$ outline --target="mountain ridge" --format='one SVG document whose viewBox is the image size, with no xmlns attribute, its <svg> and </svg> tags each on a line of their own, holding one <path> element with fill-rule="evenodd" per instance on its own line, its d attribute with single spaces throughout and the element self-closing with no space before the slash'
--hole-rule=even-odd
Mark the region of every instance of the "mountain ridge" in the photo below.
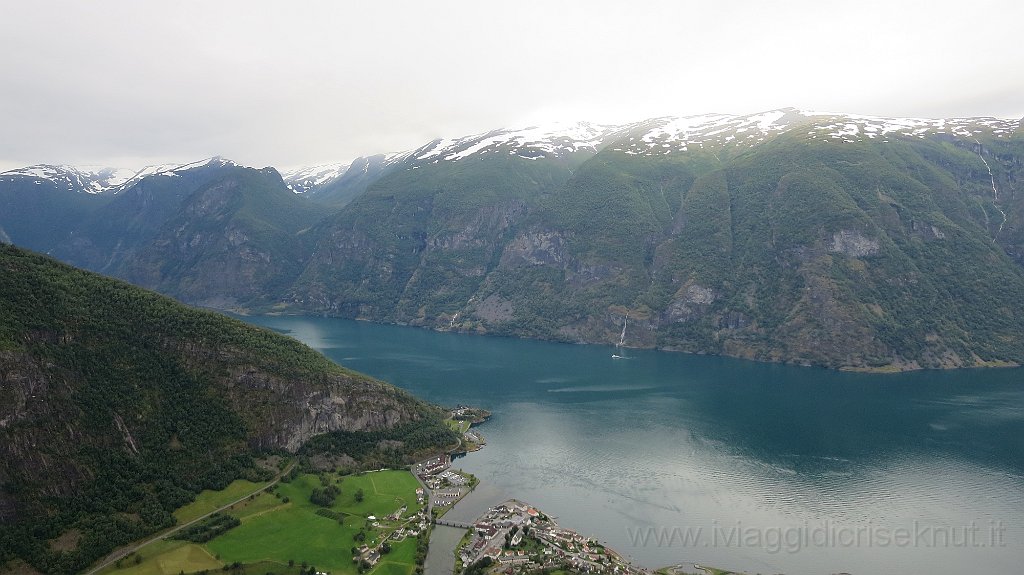
<svg viewBox="0 0 1024 575">
<path fill-rule="evenodd" d="M 278 172 L 231 166 L 205 166 L 184 172 L 198 182 L 186 190 L 176 178 L 142 179 L 167 187 L 132 206 L 127 190 L 91 208 L 96 222 L 139 221 L 148 232 L 133 236 L 72 223 L 53 232 L 70 236 L 40 247 L 76 264 L 112 273 L 194 303 L 238 310 L 325 314 L 434 328 L 590 343 L 616 342 L 624 315 L 637 326 L 628 345 L 851 369 L 910 369 L 1022 363 L 1024 350 L 1014 327 L 1023 319 L 1024 195 L 1020 193 L 1024 139 L 1020 121 L 985 118 L 933 120 L 811 113 L 789 108 L 747 115 L 711 114 L 681 118 L 657 118 L 620 126 L 586 124 L 495 130 L 460 138 L 434 140 L 410 152 L 357 159 L 344 169 L 284 173 L 315 182 L 300 195 Z M 218 181 L 230 182 L 239 198 L 276 205 L 259 217 L 237 219 L 234 207 L 198 216 L 204 191 Z M 0 224 L 17 244 L 28 236 L 0 213 Z M 159 214 L 151 206 L 178 197 Z M 89 244 L 100 246 L 89 259 L 82 259 Z"/>
<path fill-rule="evenodd" d="M 477 153 L 492 153 L 496 147 L 531 150 L 534 158 L 539 153 L 557 154 L 587 148 L 596 151 L 616 138 L 646 129 L 628 140 L 640 139 L 646 146 L 638 145 L 634 152 L 643 148 L 649 153 L 671 142 L 686 146 L 686 137 L 699 137 L 688 143 L 702 145 L 706 139 L 719 143 L 733 135 L 729 129 L 742 131 L 762 142 L 765 136 L 791 129 L 795 124 L 828 120 L 833 121 L 809 132 L 809 136 L 840 140 L 859 135 L 868 138 L 883 137 L 889 134 L 908 134 L 920 137 L 926 134 L 947 133 L 968 136 L 983 133 L 978 126 L 990 128 L 995 136 L 1011 136 L 1023 127 L 1024 118 L 999 118 L 986 116 L 942 118 L 897 117 L 780 108 L 751 114 L 708 113 L 685 116 L 664 116 L 620 124 L 596 124 L 584 121 L 543 123 L 519 127 L 499 128 L 476 134 L 450 138 L 438 138 L 419 147 L 408 150 L 360 157 L 348 162 L 304 165 L 279 170 L 290 189 L 299 194 L 312 192 L 344 177 L 349 170 L 366 170 L 367 159 L 381 157 L 385 164 L 394 164 L 409 160 L 458 160 Z M 74 188 L 86 193 L 104 193 L 123 189 L 144 177 L 217 162 L 241 165 L 218 156 L 192 162 L 148 165 L 140 169 L 40 164 L 0 172 L 0 181 L 18 177 L 40 180 L 62 180 L 69 189 Z M 660 153 L 670 153 L 677 150 L 658 149 Z M 516 146 L 509 146 L 511 140 L 519 140 Z M 785 117 L 788 123 L 775 124 Z M 761 132 L 750 132 L 755 127 Z"/>
</svg>

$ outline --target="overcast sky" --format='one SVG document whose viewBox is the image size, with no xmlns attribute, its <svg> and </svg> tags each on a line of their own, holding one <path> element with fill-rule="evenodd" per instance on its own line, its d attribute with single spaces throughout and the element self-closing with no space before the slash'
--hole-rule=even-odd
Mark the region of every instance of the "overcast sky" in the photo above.
<svg viewBox="0 0 1024 575">
<path fill-rule="evenodd" d="M 38 163 L 132 167 L 221 155 L 247 165 L 285 167 L 352 160 L 356 156 L 414 148 L 436 137 L 455 137 L 496 128 L 562 120 L 622 123 L 657 116 L 713 112 L 748 113 L 783 107 L 891 116 L 989 116 L 1019 118 L 1024 115 L 1024 43 L 1019 39 L 1024 3 L 1017 0 L 924 1 L 862 0 L 610 2 L 510 1 L 319 2 L 215 1 L 0 1 L 0 170 Z"/>
</svg>

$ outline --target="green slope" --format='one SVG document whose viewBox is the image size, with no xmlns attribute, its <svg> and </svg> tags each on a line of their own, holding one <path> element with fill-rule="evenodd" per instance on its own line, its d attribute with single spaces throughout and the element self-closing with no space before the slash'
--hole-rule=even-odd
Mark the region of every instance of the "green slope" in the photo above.
<svg viewBox="0 0 1024 575">
<path fill-rule="evenodd" d="M 531 176 L 497 164 L 448 162 L 391 175 L 323 226 L 317 253 L 292 291 L 295 309 L 453 329 L 584 342 L 616 343 L 627 313 L 627 344 L 853 369 L 907 369 L 1019 363 L 1024 361 L 1024 276 L 1020 267 L 1024 196 L 1018 193 L 1024 145 L 1020 138 L 986 134 L 982 125 L 974 137 L 894 135 L 887 140 L 823 141 L 805 129 L 793 129 L 753 146 L 708 146 L 656 156 L 637 155 L 613 146 L 575 167 L 564 181 L 530 188 Z M 501 219 L 512 202 L 521 202 L 525 212 Z"/>
<path fill-rule="evenodd" d="M 238 476 L 258 480 L 268 475 L 253 465 L 254 453 L 298 450 L 311 437 L 325 433 L 341 433 L 331 453 L 378 464 L 399 462 L 414 452 L 438 450 L 454 440 L 438 410 L 389 385 L 343 369 L 295 340 L 215 314 L 186 307 L 169 298 L 68 266 L 12 246 L 0 245 L 0 519 L 0 565 L 17 556 L 45 572 L 74 572 L 114 548 L 174 522 L 170 511 L 191 500 L 202 489 L 221 489 Z M 390 439 L 388 453 L 379 453 L 363 445 L 363 436 Z M 58 551 L 48 540 L 73 541 Z"/>
</svg>

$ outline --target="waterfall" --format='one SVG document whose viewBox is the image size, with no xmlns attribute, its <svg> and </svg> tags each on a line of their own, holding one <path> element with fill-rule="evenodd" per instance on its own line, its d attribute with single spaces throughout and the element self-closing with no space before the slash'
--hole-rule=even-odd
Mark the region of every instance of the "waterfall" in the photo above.
<svg viewBox="0 0 1024 575">
<path fill-rule="evenodd" d="M 994 175 L 989 164 L 982 154 L 983 150 L 983 146 L 978 139 L 973 140 L 978 144 L 979 148 L 977 153 L 984 164 L 990 177 L 991 188 L 993 193 L 993 204 L 1002 216 L 1002 222 L 1001 222 L 993 240 L 994 243 L 1001 232 L 1007 220 L 1007 216 L 1004 210 L 998 205 L 999 199 L 999 193 L 995 182 Z"/>
</svg>

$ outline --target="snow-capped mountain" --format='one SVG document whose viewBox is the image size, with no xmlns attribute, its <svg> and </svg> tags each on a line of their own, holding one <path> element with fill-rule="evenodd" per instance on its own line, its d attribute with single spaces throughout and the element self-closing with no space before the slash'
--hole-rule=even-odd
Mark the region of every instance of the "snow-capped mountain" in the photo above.
<svg viewBox="0 0 1024 575">
<path fill-rule="evenodd" d="M 302 167 L 282 170 L 281 174 L 289 189 L 300 194 L 309 192 L 320 186 L 343 176 L 350 167 L 349 163 L 330 163 L 307 167 Z"/>
<path fill-rule="evenodd" d="M 1017 119 L 979 118 L 945 119 L 893 118 L 806 111 L 790 107 L 753 114 L 705 114 L 692 116 L 656 118 L 622 125 L 595 124 L 586 122 L 564 123 L 496 130 L 463 137 L 437 139 L 413 151 L 387 156 L 392 163 L 409 162 L 410 166 L 451 162 L 494 154 L 514 155 L 525 159 L 558 158 L 581 152 L 594 154 L 607 148 L 635 155 L 661 155 L 688 150 L 692 147 L 751 146 L 765 142 L 778 135 L 798 129 L 809 138 L 846 142 L 894 136 L 924 137 L 928 135 L 945 133 L 963 137 L 989 132 L 998 137 L 1008 137 L 1021 127 Z M 285 179 L 290 183 L 309 174 L 319 175 L 318 186 L 342 175 L 329 173 L 326 166 L 289 171 Z"/>
<path fill-rule="evenodd" d="M 78 167 L 59 165 L 35 165 L 0 173 L 0 183 L 30 182 L 35 185 L 43 185 L 48 184 L 57 189 L 78 193 L 98 194 L 107 193 L 115 194 L 130 187 L 146 177 L 156 175 L 168 177 L 174 177 L 187 170 L 207 166 L 236 165 L 232 161 L 218 157 L 214 157 L 195 162 L 183 164 L 169 164 L 148 166 L 139 170 L 105 167 Z"/>
<path fill-rule="evenodd" d="M 514 129 L 502 129 L 455 139 L 438 139 L 414 151 L 409 155 L 417 162 L 437 163 L 443 161 L 456 161 L 474 156 L 503 153 L 533 160 L 548 157 L 559 157 L 582 151 L 596 153 L 617 135 L 621 135 L 627 126 L 602 125 L 580 122 L 572 124 L 555 124 Z"/>
<path fill-rule="evenodd" d="M 388 169 L 400 163 L 408 158 L 413 152 L 401 152 L 357 158 L 350 163 L 330 163 L 311 166 L 290 168 L 281 170 L 282 177 L 289 189 L 298 194 L 309 194 L 314 195 L 329 189 L 332 184 L 345 180 L 351 180 L 371 176 L 376 172 Z"/>
<path fill-rule="evenodd" d="M 26 180 L 38 185 L 49 183 L 61 189 L 77 192 L 95 194 L 101 193 L 119 187 L 129 181 L 136 175 L 138 171 L 115 168 L 85 167 L 77 167 L 58 165 L 44 165 L 40 164 L 0 173 L 0 182 L 7 181 L 12 182 L 20 180 Z"/>
<path fill-rule="evenodd" d="M 1019 128 L 1020 120 L 987 118 L 937 119 L 905 118 L 892 118 L 805 111 L 788 108 L 749 115 L 709 114 L 684 117 L 660 118 L 638 123 L 628 130 L 629 136 L 615 143 L 610 149 L 636 155 L 662 155 L 695 148 L 757 145 L 783 133 L 794 131 L 811 139 L 846 142 L 895 136 L 923 137 L 935 134 L 949 134 L 968 138 L 981 133 L 990 133 L 998 137 L 1009 137 Z"/>
<path fill-rule="evenodd" d="M 632 155 L 656 156 L 707 148 L 756 146 L 784 133 L 795 133 L 812 140 L 827 142 L 847 142 L 895 137 L 924 137 L 941 133 L 968 139 L 984 133 L 1006 139 L 1021 129 L 1021 121 L 1016 119 L 976 118 L 945 119 L 891 118 L 798 110 L 793 107 L 742 115 L 716 113 L 679 117 L 665 117 L 618 125 L 577 122 L 494 130 L 464 137 L 437 139 L 411 151 L 362 157 L 351 161 L 285 169 L 281 173 L 286 184 L 294 193 L 335 198 L 344 204 L 383 175 L 394 170 L 492 156 L 514 156 L 528 160 L 553 159 L 574 156 L 582 160 L 604 150 L 617 151 Z M 150 176 L 173 177 L 188 169 L 214 164 L 234 164 L 228 160 L 216 157 L 191 163 L 156 165 L 137 170 L 115 168 L 36 165 L 0 173 L 0 182 L 24 182 L 89 194 L 117 193 Z"/>
</svg>

